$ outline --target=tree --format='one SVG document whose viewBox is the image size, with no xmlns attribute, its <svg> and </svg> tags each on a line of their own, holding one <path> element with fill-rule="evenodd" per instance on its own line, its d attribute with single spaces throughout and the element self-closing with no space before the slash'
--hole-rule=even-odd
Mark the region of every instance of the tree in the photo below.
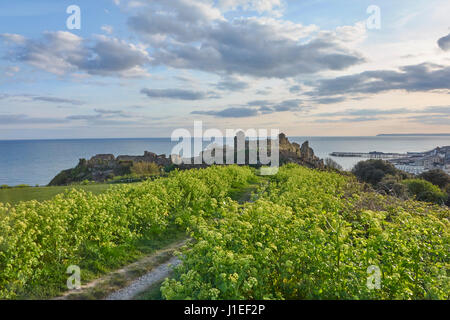
<svg viewBox="0 0 450 320">
<path fill-rule="evenodd" d="M 372 160 L 362 161 L 355 165 L 352 171 L 355 175 L 360 181 L 369 183 L 375 186 L 387 175 L 398 176 L 402 178 L 402 179 L 408 177 L 407 173 L 404 172 L 395 168 L 395 166 L 388 162 L 381 160 Z"/>
<path fill-rule="evenodd" d="M 450 185 L 449 183 L 446 187 L 445 191 L 446 191 L 448 197 L 447 200 L 446 205 L 449 206 L 450 206 Z"/>
<path fill-rule="evenodd" d="M 434 169 L 423 173 L 418 177 L 430 182 L 435 185 L 441 188 L 441 189 L 445 189 L 448 184 L 449 186 L 450 182 L 450 177 L 447 173 L 440 169 Z"/>
<path fill-rule="evenodd" d="M 407 179 L 402 182 L 407 186 L 409 194 L 415 198 L 420 201 L 430 202 L 442 205 L 447 201 L 448 195 L 438 187 L 427 181 L 420 179 Z"/>
<path fill-rule="evenodd" d="M 328 168 L 340 171 L 344 170 L 343 169 L 343 167 L 337 163 L 337 162 L 330 158 L 326 158 L 325 160 L 325 164 Z"/>
</svg>

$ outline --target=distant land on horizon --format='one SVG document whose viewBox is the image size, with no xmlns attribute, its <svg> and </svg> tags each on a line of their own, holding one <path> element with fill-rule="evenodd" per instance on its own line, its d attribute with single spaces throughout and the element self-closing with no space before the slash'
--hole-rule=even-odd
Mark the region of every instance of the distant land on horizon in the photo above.
<svg viewBox="0 0 450 320">
<path fill-rule="evenodd" d="M 8 142 L 31 141 L 80 141 L 87 140 L 85 141 L 94 140 L 171 140 L 171 137 L 83 137 L 79 138 L 75 137 L 73 138 L 11 138 L 0 138 L 0 142 Z M 293 138 L 302 138 L 306 139 L 313 138 L 359 138 L 382 137 L 397 137 L 420 136 L 426 137 L 441 136 L 450 136 L 450 133 L 424 134 L 426 133 L 409 133 L 405 134 L 381 134 L 369 136 L 355 136 L 351 135 L 345 136 L 330 136 L 308 135 L 287 135 L 288 137 Z M 191 137 L 197 139 L 201 137 L 195 137 Z M 228 136 L 223 138 L 229 138 Z M 247 137 L 250 138 L 255 138 L 253 137 Z"/>
<path fill-rule="evenodd" d="M 431 134 L 420 133 L 409 133 L 405 134 L 378 134 L 377 137 L 388 136 L 450 136 L 450 133 Z"/>
</svg>

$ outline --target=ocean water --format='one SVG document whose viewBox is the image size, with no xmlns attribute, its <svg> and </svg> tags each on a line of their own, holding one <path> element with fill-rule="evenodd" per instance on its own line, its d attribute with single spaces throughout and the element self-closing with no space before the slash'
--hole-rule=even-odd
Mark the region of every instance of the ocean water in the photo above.
<svg viewBox="0 0 450 320">
<path fill-rule="evenodd" d="M 36 185 L 47 185 L 52 178 L 62 170 L 76 166 L 80 158 L 89 158 L 97 154 L 105 153 L 117 155 L 142 155 L 146 150 L 159 154 L 170 154 L 172 149 L 178 142 L 171 142 L 169 138 L 149 138 L 147 139 L 85 139 L 63 140 L 28 140 L 0 141 L 0 185 L 5 184 L 12 186 L 21 184 Z M 322 158 L 327 158 L 331 152 L 369 152 L 373 151 L 388 152 L 417 152 L 430 150 L 438 146 L 450 145 L 450 136 L 409 136 L 405 137 L 383 136 L 381 137 L 289 137 L 290 140 L 300 144 L 308 140 L 316 155 Z M 332 158 L 349 171 L 357 162 L 364 159 L 356 158 Z"/>
</svg>

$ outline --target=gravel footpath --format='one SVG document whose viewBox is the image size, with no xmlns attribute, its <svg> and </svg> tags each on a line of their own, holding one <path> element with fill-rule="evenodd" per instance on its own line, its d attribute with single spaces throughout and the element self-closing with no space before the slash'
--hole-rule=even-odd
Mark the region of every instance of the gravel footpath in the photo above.
<svg viewBox="0 0 450 320">
<path fill-rule="evenodd" d="M 177 266 L 182 263 L 179 258 L 173 257 L 167 262 L 158 266 L 148 273 L 137 279 L 130 284 L 130 285 L 115 292 L 106 297 L 105 300 L 131 300 L 139 294 L 147 290 L 148 288 L 157 283 L 160 282 L 169 276 L 171 271 L 173 267 Z"/>
</svg>

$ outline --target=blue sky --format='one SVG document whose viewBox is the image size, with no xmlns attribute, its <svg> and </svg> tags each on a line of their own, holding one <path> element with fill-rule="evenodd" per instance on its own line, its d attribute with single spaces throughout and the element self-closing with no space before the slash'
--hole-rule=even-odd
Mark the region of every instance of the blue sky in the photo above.
<svg viewBox="0 0 450 320">
<path fill-rule="evenodd" d="M 450 132 L 450 25 L 448 18 L 450 3 L 444 0 L 390 1 L 341 0 L 337 1 L 313 0 L 138 0 L 54 1 L 18 0 L 0 3 L 0 139 L 128 137 L 165 137 L 178 128 L 192 128 L 194 120 L 203 120 L 205 127 L 223 129 L 276 128 L 290 135 L 310 135 L 333 136 L 420 132 L 433 133 Z M 68 30 L 66 8 L 75 4 L 81 9 L 81 30 Z M 380 28 L 367 29 L 367 8 L 375 5 L 380 11 Z"/>
</svg>

